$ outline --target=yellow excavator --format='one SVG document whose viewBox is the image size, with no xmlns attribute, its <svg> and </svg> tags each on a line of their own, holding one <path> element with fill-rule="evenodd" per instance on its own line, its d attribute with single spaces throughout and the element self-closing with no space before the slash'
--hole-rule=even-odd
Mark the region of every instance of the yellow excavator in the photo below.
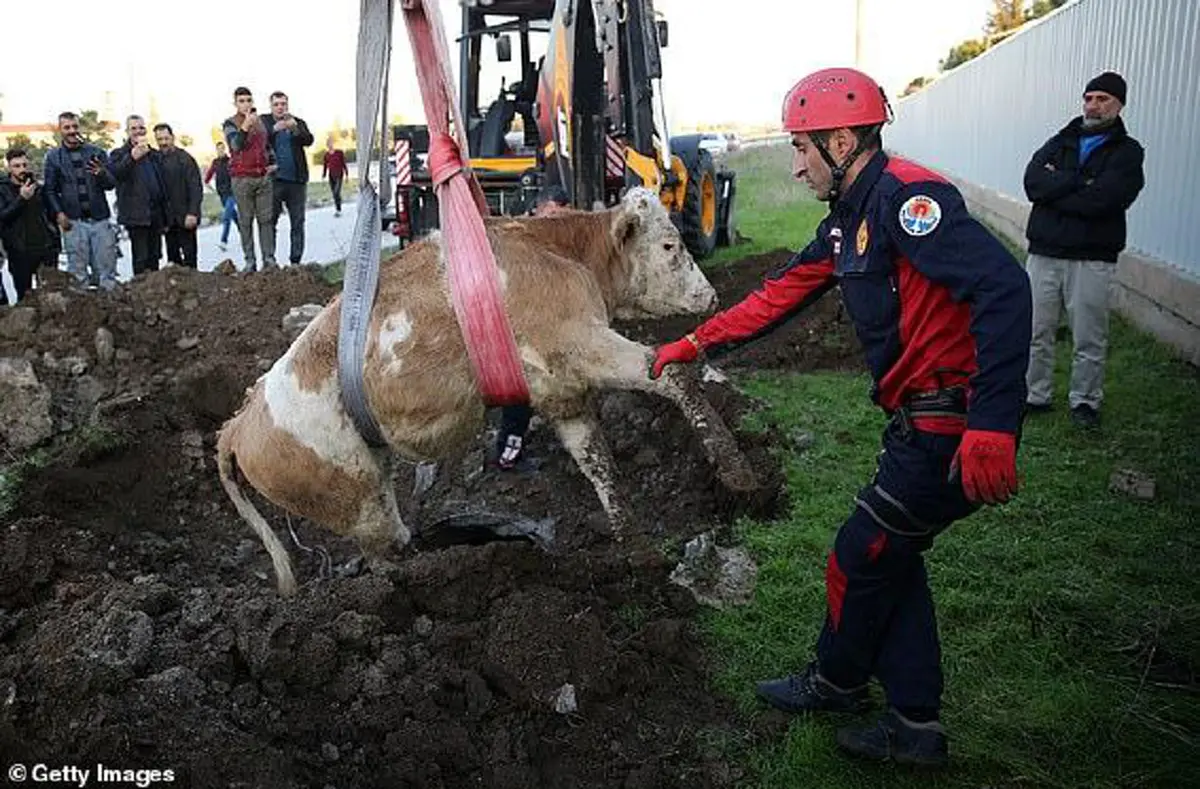
<svg viewBox="0 0 1200 789">
<path fill-rule="evenodd" d="M 632 185 L 655 189 L 678 227 L 693 258 L 702 259 L 732 240 L 736 174 L 715 163 L 711 154 L 700 146 L 701 134 L 670 136 L 663 109 L 661 49 L 667 45 L 668 23 L 656 15 L 652 0 L 495 0 L 463 6 L 459 51 L 459 94 L 472 166 L 494 214 L 527 213 L 540 193 L 558 187 L 572 206 L 587 210 L 613 205 Z M 386 221 L 402 241 L 418 238 L 438 226 L 438 209 L 425 161 L 429 143 L 425 125 L 396 125 L 392 130 L 397 155 L 395 201 Z M 510 84 L 502 77 L 491 101 L 481 101 L 485 60 L 516 77 Z M 485 57 L 485 41 L 494 42 L 494 57 Z"/>
</svg>

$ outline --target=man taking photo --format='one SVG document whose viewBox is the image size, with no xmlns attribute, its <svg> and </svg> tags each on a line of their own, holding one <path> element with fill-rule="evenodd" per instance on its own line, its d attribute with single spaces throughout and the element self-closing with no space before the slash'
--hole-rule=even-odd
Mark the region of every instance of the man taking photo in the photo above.
<svg viewBox="0 0 1200 789">
<path fill-rule="evenodd" d="M 13 148 L 6 152 L 6 172 L 0 174 L 0 237 L 5 249 L 18 303 L 31 287 L 33 275 L 40 266 L 56 267 L 59 242 L 49 215 L 50 208 L 42 185 L 37 182 L 25 149 Z M 0 286 L 0 304 L 7 304 L 7 293 Z"/>
</svg>

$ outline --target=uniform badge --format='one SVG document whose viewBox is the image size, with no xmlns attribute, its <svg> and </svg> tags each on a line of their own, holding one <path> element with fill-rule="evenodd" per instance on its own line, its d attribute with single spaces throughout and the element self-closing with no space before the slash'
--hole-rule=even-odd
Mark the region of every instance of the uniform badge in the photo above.
<svg viewBox="0 0 1200 789">
<path fill-rule="evenodd" d="M 863 256 L 869 243 L 869 233 L 865 217 L 860 223 L 856 236 L 856 252 L 859 257 Z"/>
<path fill-rule="evenodd" d="M 933 231 L 940 223 L 941 215 L 940 205 L 932 198 L 926 195 L 919 194 L 911 197 L 901 206 L 899 213 L 899 221 L 901 226 L 908 235 L 919 237 L 927 235 Z"/>
</svg>

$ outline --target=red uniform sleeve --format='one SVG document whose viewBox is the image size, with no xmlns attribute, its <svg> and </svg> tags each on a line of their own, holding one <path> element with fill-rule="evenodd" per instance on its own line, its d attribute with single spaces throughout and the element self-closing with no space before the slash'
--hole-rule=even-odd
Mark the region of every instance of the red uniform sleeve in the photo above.
<svg viewBox="0 0 1200 789">
<path fill-rule="evenodd" d="M 780 269 L 766 276 L 759 288 L 747 295 L 742 301 L 715 315 L 696 329 L 694 335 L 700 346 L 706 350 L 715 346 L 740 344 L 766 334 L 806 308 L 836 284 L 831 249 L 825 234 L 819 230 L 817 238 Z"/>
</svg>

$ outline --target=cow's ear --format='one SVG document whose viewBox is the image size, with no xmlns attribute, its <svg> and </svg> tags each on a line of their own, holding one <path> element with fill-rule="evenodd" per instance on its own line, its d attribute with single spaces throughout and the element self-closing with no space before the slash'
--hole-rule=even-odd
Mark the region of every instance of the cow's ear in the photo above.
<svg viewBox="0 0 1200 789">
<path fill-rule="evenodd" d="M 612 229 L 613 241 L 618 248 L 623 248 L 633 237 L 639 228 L 642 221 L 642 217 L 636 205 L 625 203 L 617 213 Z"/>
</svg>

